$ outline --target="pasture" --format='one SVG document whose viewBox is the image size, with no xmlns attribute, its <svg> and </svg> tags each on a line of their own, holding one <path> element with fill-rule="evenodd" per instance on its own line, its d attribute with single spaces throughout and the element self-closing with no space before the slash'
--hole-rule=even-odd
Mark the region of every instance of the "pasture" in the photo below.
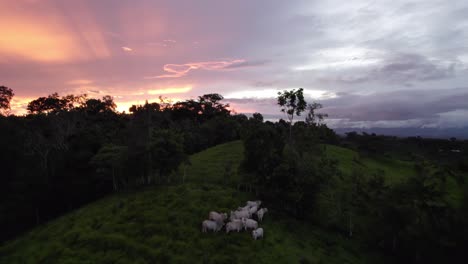
<svg viewBox="0 0 468 264">
<path fill-rule="evenodd" d="M 379 256 L 367 253 L 359 244 L 337 235 L 278 213 L 271 208 L 261 225 L 265 230 L 265 238 L 257 241 L 253 240 L 250 232 L 234 232 L 226 234 L 224 229 L 218 233 L 201 233 L 201 222 L 208 217 L 208 211 L 218 211 L 225 212 L 244 204 L 246 200 L 255 198 L 250 194 L 239 191 L 231 186 L 223 186 L 221 177 L 226 162 L 232 161 L 235 172 L 233 178 L 237 180 L 237 168 L 243 156 L 242 142 L 235 141 L 212 148 L 192 156 L 191 165 L 186 168 L 186 183 L 160 187 L 154 187 L 135 192 L 117 193 L 63 216 L 27 233 L 13 241 L 8 242 L 0 247 L 0 263 L 247 263 L 255 261 L 257 263 L 370 263 L 383 262 Z"/>
</svg>

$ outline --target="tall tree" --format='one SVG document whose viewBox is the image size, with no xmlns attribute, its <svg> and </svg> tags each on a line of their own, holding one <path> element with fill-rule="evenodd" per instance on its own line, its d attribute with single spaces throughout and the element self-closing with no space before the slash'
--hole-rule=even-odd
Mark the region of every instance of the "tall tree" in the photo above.
<svg viewBox="0 0 468 264">
<path fill-rule="evenodd" d="M 46 97 L 41 97 L 32 101 L 28 103 L 27 108 L 28 112 L 32 114 L 51 113 L 60 111 L 66 108 L 67 103 L 59 97 L 58 93 L 54 93 Z"/>
<path fill-rule="evenodd" d="M 102 147 L 94 157 L 92 158 L 91 163 L 97 167 L 98 172 L 103 174 L 112 176 L 112 180 L 113 190 L 116 191 L 118 190 L 119 182 L 121 179 L 128 155 L 128 151 L 127 147 L 123 146 L 119 146 L 111 144 Z"/>
<path fill-rule="evenodd" d="M 84 108 L 87 113 L 94 114 L 105 112 L 111 112 L 115 111 L 116 107 L 116 105 L 114 102 L 112 97 L 108 95 L 107 95 L 100 99 L 90 99 L 86 100 L 82 107 Z"/>
<path fill-rule="evenodd" d="M 277 102 L 281 109 L 281 112 L 285 113 L 289 121 L 289 138 L 291 141 L 292 133 L 292 124 L 295 116 L 299 116 L 305 109 L 307 105 L 306 101 L 304 100 L 303 89 L 302 87 L 297 90 L 294 89 L 290 91 L 285 90 L 282 92 L 278 92 Z"/>
<path fill-rule="evenodd" d="M 307 110 L 308 112 L 305 120 L 308 125 L 312 125 L 315 126 L 319 125 L 323 122 L 324 118 L 328 117 L 328 114 L 324 113 L 317 113 L 316 111 L 322 108 L 323 108 L 322 104 L 315 102 L 311 104 L 308 104 L 307 106 Z"/>
<path fill-rule="evenodd" d="M 169 178 L 168 177 L 171 172 L 177 169 L 182 162 L 186 159 L 185 155 L 183 151 L 183 135 L 172 130 L 166 129 L 168 130 L 153 130 L 153 131 L 149 148 L 149 151 L 151 155 L 151 165 L 153 170 L 157 175 L 157 180 L 160 182 L 165 177 L 168 182 Z"/>
<path fill-rule="evenodd" d="M 9 112 L 10 108 L 10 102 L 14 95 L 13 90 L 9 88 L 4 86 L 0 86 L 0 114 L 5 114 L 6 116 Z"/>
</svg>

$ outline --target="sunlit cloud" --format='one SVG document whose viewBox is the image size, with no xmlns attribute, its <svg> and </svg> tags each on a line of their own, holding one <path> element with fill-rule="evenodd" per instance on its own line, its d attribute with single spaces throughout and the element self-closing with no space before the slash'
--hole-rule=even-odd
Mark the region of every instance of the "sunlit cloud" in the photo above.
<svg viewBox="0 0 468 264">
<path fill-rule="evenodd" d="M 116 109 L 119 112 L 129 112 L 129 108 L 134 105 L 142 105 L 146 103 L 147 102 L 152 103 L 154 102 L 159 103 L 161 102 L 159 98 L 160 97 L 154 98 L 149 98 L 135 100 L 129 99 L 127 99 L 125 101 L 125 97 L 121 98 L 119 98 L 113 97 L 116 99 L 115 102 L 117 106 Z M 164 97 L 165 102 L 173 103 L 181 101 L 185 100 L 184 99 L 173 97 L 168 98 Z"/>
<path fill-rule="evenodd" d="M 292 69 L 296 71 L 313 70 L 326 69 L 330 68 L 337 69 L 352 68 L 363 67 L 377 64 L 382 61 L 383 52 L 357 47 L 348 46 L 350 47 L 345 47 L 322 49 L 311 54 L 310 57 L 311 62 L 309 63 L 294 67 Z"/>
<path fill-rule="evenodd" d="M 90 97 L 94 97 L 98 98 L 104 95 L 109 95 L 114 94 L 114 93 L 105 88 L 100 86 L 94 85 L 91 83 L 88 84 L 76 85 L 68 89 L 63 92 L 63 95 L 68 94 L 86 94 Z"/>
<path fill-rule="evenodd" d="M 214 61 L 200 62 L 181 64 L 165 64 L 163 68 L 164 71 L 170 73 L 151 77 L 146 77 L 146 79 L 163 78 L 178 78 L 184 76 L 192 70 L 202 69 L 207 70 L 220 70 L 225 69 L 232 65 L 239 64 L 246 62 L 246 60 L 240 59 L 224 61 Z"/>
<path fill-rule="evenodd" d="M 93 81 L 92 80 L 82 79 L 78 79 L 76 80 L 72 80 L 67 82 L 66 84 L 71 85 L 88 85 L 93 83 Z"/>
<path fill-rule="evenodd" d="M 228 109 L 234 113 L 253 113 L 257 112 L 257 109 L 255 107 L 249 106 L 244 105 L 235 103 L 229 102 L 230 107 L 229 105 Z"/>
<path fill-rule="evenodd" d="M 182 93 L 186 93 L 192 90 L 192 86 L 184 86 L 186 87 L 175 88 L 177 87 L 171 88 L 165 88 L 152 90 L 148 90 L 147 93 L 147 94 L 154 95 L 171 94 Z"/>
<path fill-rule="evenodd" d="M 27 97 L 22 97 L 14 96 L 10 103 L 11 113 L 15 114 L 16 115 L 23 115 L 27 113 L 27 107 L 28 103 L 36 99 L 37 98 Z"/>
<path fill-rule="evenodd" d="M 0 5 L 0 46 L 0 56 L 9 58 L 13 61 L 18 58 L 41 62 L 67 62 L 109 57 L 111 55 L 105 39 L 88 6 L 82 2 L 73 2 L 69 9 L 60 9 L 54 2 L 44 1 L 39 2 L 3 1 Z M 31 11 L 36 9 L 41 11 L 35 12 Z"/>
<path fill-rule="evenodd" d="M 368 121 L 399 119 L 417 119 L 437 110 L 444 114 L 441 118 L 465 121 L 466 112 L 450 112 L 460 108 L 466 109 L 466 84 L 468 80 L 468 49 L 465 44 L 468 34 L 467 1 L 456 0 L 450 5 L 442 5 L 437 1 L 381 1 L 356 0 L 345 2 L 336 0 L 326 1 L 279 1 L 266 5 L 260 1 L 227 1 L 221 5 L 206 3 L 189 4 L 178 1 L 154 1 L 146 0 L 124 1 L 111 1 L 0 0 L 0 84 L 13 89 L 16 95 L 12 110 L 20 114 L 26 111 L 26 97 L 46 96 L 56 91 L 61 95 L 87 93 L 88 97 L 99 98 L 108 94 L 114 97 L 120 109 L 128 110 L 129 105 L 162 96 L 192 98 L 202 94 L 216 92 L 222 94 L 237 112 L 258 112 L 275 115 L 279 112 L 276 103 L 277 92 L 286 89 L 304 87 L 307 102 L 319 100 L 333 118 Z M 428 100 L 421 104 L 422 95 L 408 96 L 415 89 L 442 99 L 453 88 L 461 89 L 458 94 L 446 99 L 442 111 L 440 104 Z M 399 107 L 389 106 L 383 111 L 384 102 L 402 102 Z M 387 91 L 403 90 L 390 99 Z M 450 124 L 434 122 L 438 127 Z M 444 91 L 433 94 L 442 86 Z M 386 122 L 398 127 L 403 124 Z M 249 5 L 249 12 L 245 12 L 245 5 Z M 363 125 L 380 125 L 378 122 Z"/>
<path fill-rule="evenodd" d="M 140 105 L 145 103 L 145 101 L 144 100 L 140 100 L 124 101 L 117 101 L 116 99 L 116 106 L 117 104 L 116 110 L 119 112 L 129 112 L 129 108 L 133 105 Z"/>
<path fill-rule="evenodd" d="M 10 57 L 18 57 L 43 62 L 57 62 L 80 58 L 79 48 L 72 35 L 68 34 L 65 29 L 50 22 L 51 26 L 45 26 L 35 22 L 31 21 L 27 18 L 17 17 L 5 17 L 0 11 L 0 55 L 6 55 Z"/>
<path fill-rule="evenodd" d="M 282 92 L 282 90 L 272 89 L 264 89 L 262 90 L 248 90 L 232 92 L 225 95 L 225 99 L 252 99 L 250 98 L 258 99 L 262 99 L 275 98 L 278 96 L 278 92 Z M 305 97 L 316 99 L 328 99 L 333 98 L 337 96 L 335 93 L 327 91 L 321 90 L 304 90 Z"/>
</svg>

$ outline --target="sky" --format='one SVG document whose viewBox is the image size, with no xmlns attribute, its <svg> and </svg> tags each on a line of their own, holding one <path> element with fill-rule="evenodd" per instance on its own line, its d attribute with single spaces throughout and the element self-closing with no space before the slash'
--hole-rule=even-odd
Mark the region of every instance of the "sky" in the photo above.
<svg viewBox="0 0 468 264">
<path fill-rule="evenodd" d="M 185 0 L 87 0 L 73 1 L 51 0 L 0 0 L 0 84 L 13 89 L 15 94 L 12 104 L 13 113 L 23 114 L 28 101 L 56 92 L 61 95 L 86 93 L 91 97 L 114 96 L 119 111 L 127 111 L 132 104 L 157 101 L 160 95 L 174 101 L 194 98 L 205 93 L 220 93 L 237 113 L 259 112 L 270 118 L 281 117 L 275 99 L 277 91 L 304 88 L 307 102 L 317 101 L 323 104 L 323 111 L 329 114 L 328 123 L 331 127 L 432 128 L 468 127 L 468 14 L 468 0 L 399 0 L 385 1 L 349 0 L 305 1 L 285 0 Z"/>
</svg>

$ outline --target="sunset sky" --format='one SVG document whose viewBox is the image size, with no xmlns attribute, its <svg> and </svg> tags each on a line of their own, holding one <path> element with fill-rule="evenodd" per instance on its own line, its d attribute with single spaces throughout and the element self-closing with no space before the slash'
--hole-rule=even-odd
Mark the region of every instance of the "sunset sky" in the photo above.
<svg viewBox="0 0 468 264">
<path fill-rule="evenodd" d="M 129 105 L 157 100 L 160 95 L 176 101 L 214 92 L 222 94 L 238 113 L 262 112 L 268 116 L 280 115 L 275 103 L 275 97 L 278 90 L 304 87 L 309 102 L 316 100 L 322 103 L 330 117 L 328 122 L 333 127 L 453 127 L 468 126 L 468 0 L 433 0 L 351 1 L 237 0 L 233 1 L 215 0 L 75 0 L 0 0 L 0 84 L 13 89 L 16 95 L 12 104 L 13 113 L 21 114 L 30 100 L 56 92 L 62 95 L 87 93 L 90 97 L 114 96 L 119 111 L 128 111 Z"/>
</svg>

